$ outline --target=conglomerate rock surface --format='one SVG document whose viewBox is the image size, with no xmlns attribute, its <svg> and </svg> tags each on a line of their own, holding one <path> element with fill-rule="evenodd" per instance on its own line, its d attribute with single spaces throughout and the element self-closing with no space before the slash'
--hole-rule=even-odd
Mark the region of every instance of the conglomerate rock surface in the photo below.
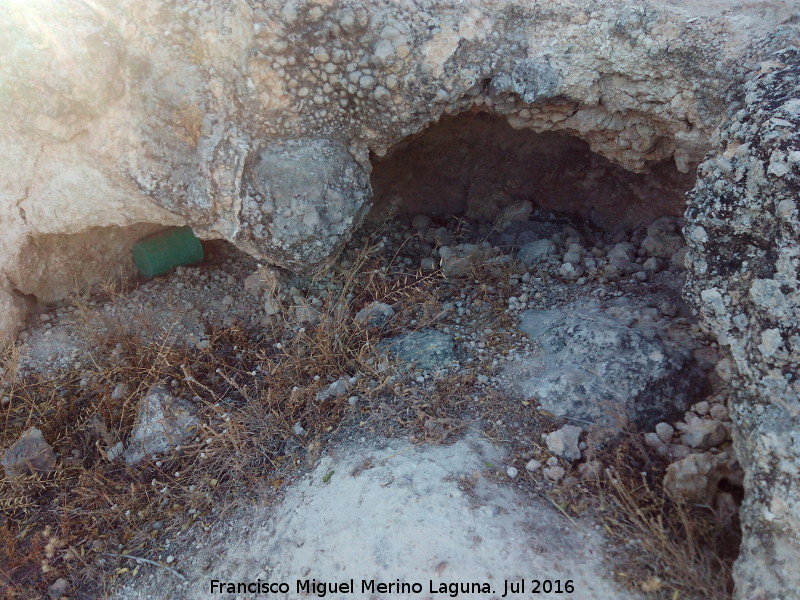
<svg viewBox="0 0 800 600">
<path fill-rule="evenodd" d="M 133 268 L 125 252 L 139 233 L 164 225 L 190 224 L 202 238 L 225 238 L 264 262 L 308 272 L 321 268 L 362 221 L 371 201 L 370 161 L 445 115 L 473 111 L 505 116 L 512 127 L 573 135 L 604 159 L 634 173 L 658 173 L 665 163 L 691 174 L 709 150 L 719 151 L 700 169 L 701 181 L 689 200 L 687 236 L 693 248 L 688 293 L 710 326 L 730 348 L 737 366 L 736 446 L 747 473 L 743 554 L 738 566 L 738 598 L 788 598 L 796 590 L 800 512 L 797 495 L 798 436 L 798 141 L 797 58 L 794 49 L 770 57 L 759 40 L 770 37 L 774 49 L 798 45 L 792 2 L 680 1 L 665 3 L 488 0 L 484 2 L 233 1 L 213 2 L 10 0 L 0 5 L 0 147 L 3 157 L 0 192 L 0 345 L 10 342 L 25 316 L 25 295 L 48 302 L 66 294 L 66 281 L 87 285 Z M 270 168 L 292 176 L 292 187 L 270 176 Z"/>
<path fill-rule="evenodd" d="M 533 5 L 505 0 L 482 2 L 291 2 L 171 3 L 140 1 L 76 3 L 63 0 L 13 0 L 0 6 L 0 104 L 5 118 L 0 126 L 5 171 L 0 179 L 0 271 L 9 283 L 0 286 L 0 304 L 11 305 L 7 288 L 49 300 L 65 293 L 57 280 L 67 271 L 80 286 L 132 269 L 123 254 L 132 240 L 115 229 L 140 224 L 191 224 L 200 237 L 227 239 L 263 261 L 308 271 L 319 267 L 361 221 L 370 199 L 370 152 L 380 157 L 392 146 L 445 115 L 474 110 L 507 116 L 512 127 L 568 133 L 581 139 L 597 154 L 633 172 L 647 172 L 655 165 L 672 161 L 680 172 L 690 172 L 701 160 L 729 99 L 758 61 L 747 49 L 790 13 L 791 3 L 771 2 L 756 6 L 730 2 L 694 3 L 546 2 Z M 305 175 L 292 194 L 278 202 L 250 185 L 265 148 L 290 138 Z M 93 260 L 84 260 L 92 245 L 119 238 L 120 252 L 96 252 Z M 6 343 L 20 321 L 7 311 L 1 339 Z M 88 250 L 79 258 L 60 248 L 83 246 Z M 319 144 L 341 148 L 332 155 L 318 152 Z"/>
</svg>

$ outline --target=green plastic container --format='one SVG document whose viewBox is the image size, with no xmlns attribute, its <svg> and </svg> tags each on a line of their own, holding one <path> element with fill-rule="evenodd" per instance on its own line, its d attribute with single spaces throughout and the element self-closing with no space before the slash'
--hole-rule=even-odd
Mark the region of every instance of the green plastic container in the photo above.
<svg viewBox="0 0 800 600">
<path fill-rule="evenodd" d="M 134 244 L 132 250 L 134 262 L 142 275 L 149 279 L 167 273 L 177 266 L 194 264 L 202 261 L 204 257 L 202 244 L 188 225 L 183 227 L 173 228 L 142 238 Z"/>
</svg>

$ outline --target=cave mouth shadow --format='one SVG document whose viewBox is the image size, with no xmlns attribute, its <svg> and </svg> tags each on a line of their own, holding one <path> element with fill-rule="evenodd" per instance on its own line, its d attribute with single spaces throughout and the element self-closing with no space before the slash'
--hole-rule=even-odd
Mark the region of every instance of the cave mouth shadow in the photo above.
<svg viewBox="0 0 800 600">
<path fill-rule="evenodd" d="M 682 216 L 686 206 L 685 193 L 694 187 L 696 172 L 680 173 L 672 160 L 654 163 L 648 173 L 633 173 L 592 151 L 586 142 L 569 134 L 558 132 L 538 133 L 528 129 L 514 129 L 503 116 L 484 112 L 467 112 L 445 117 L 440 121 L 392 146 L 382 158 L 372 154 L 373 205 L 367 219 L 373 223 L 404 215 L 461 216 L 477 220 L 491 220 L 505 207 L 521 200 L 528 200 L 545 211 L 576 217 L 594 228 L 605 231 L 630 231 L 645 227 L 662 216 Z"/>
</svg>

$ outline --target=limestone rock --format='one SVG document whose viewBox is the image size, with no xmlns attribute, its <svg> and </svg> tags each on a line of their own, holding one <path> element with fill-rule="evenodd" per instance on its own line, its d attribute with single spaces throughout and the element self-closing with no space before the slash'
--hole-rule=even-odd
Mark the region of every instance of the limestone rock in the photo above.
<svg viewBox="0 0 800 600">
<path fill-rule="evenodd" d="M 147 457 L 167 452 L 192 436 L 199 425 L 199 420 L 195 415 L 195 408 L 190 402 L 175 397 L 162 387 L 153 386 L 139 402 L 137 416 L 124 455 L 127 465 L 136 465 Z"/>
<path fill-rule="evenodd" d="M 256 152 L 244 170 L 244 197 L 242 201 L 241 226 L 235 240 L 250 253 L 297 272 L 307 272 L 321 264 L 338 251 L 364 217 L 370 192 L 368 178 L 362 166 L 356 163 L 342 144 L 327 139 L 295 139 L 272 142 Z"/>
<path fill-rule="evenodd" d="M 418 369 L 428 370 L 445 366 L 456 359 L 456 344 L 452 336 L 436 330 L 425 329 L 382 340 L 380 346 L 405 363 L 415 363 Z"/>
<path fill-rule="evenodd" d="M 528 311 L 522 314 L 520 330 L 543 347 L 542 356 L 508 366 L 504 373 L 504 380 L 513 381 L 512 387 L 527 398 L 533 399 L 547 410 L 557 415 L 613 427 L 618 426 L 621 418 L 631 420 L 641 429 L 646 430 L 668 417 L 676 417 L 688 407 L 701 387 L 703 373 L 691 357 L 691 340 L 679 340 L 669 335 L 669 320 L 649 324 L 636 319 L 639 310 L 646 310 L 631 301 L 620 299 L 604 309 L 594 301 L 576 302 L 557 309 Z M 521 365 L 527 365 L 529 374 L 518 375 Z"/>
<path fill-rule="evenodd" d="M 19 476 L 37 473 L 45 476 L 55 467 L 56 457 L 51 447 L 45 440 L 41 431 L 34 427 L 24 432 L 5 452 L 0 463 L 4 468 L 7 477 L 14 478 Z"/>
<path fill-rule="evenodd" d="M 582 431 L 581 428 L 570 425 L 566 425 L 560 429 L 550 433 L 546 437 L 546 444 L 549 450 L 554 454 L 572 461 L 581 459 L 581 452 L 578 446 L 580 435 Z"/>
<path fill-rule="evenodd" d="M 664 486 L 668 493 L 673 497 L 687 502 L 703 504 L 711 506 L 717 491 L 719 482 L 722 478 L 735 471 L 736 460 L 727 453 L 713 454 L 705 452 L 691 455 L 668 466 L 664 481 Z"/>
<path fill-rule="evenodd" d="M 373 302 L 359 311 L 355 316 L 355 321 L 368 327 L 383 327 L 395 313 L 393 308 L 387 304 L 379 302 Z"/>
<path fill-rule="evenodd" d="M 546 259 L 555 254 L 556 250 L 555 244 L 550 239 L 541 239 L 525 244 L 520 248 L 518 256 L 519 260 L 529 266 L 531 266 Z"/>
<path fill-rule="evenodd" d="M 800 429 L 800 290 L 797 265 L 800 258 L 800 89 L 800 54 L 796 38 L 790 43 L 782 30 L 764 44 L 765 48 L 784 48 L 765 59 L 761 72 L 745 85 L 740 109 L 732 113 L 720 131 L 716 151 L 700 166 L 698 183 L 690 195 L 685 232 L 689 247 L 686 293 L 696 311 L 730 355 L 736 369 L 724 369 L 733 392 L 730 398 L 734 445 L 745 472 L 745 497 L 741 511 L 743 540 L 735 571 L 737 600 L 785 597 L 786 590 L 800 590 L 800 538 L 800 453 L 797 433 Z"/>
</svg>

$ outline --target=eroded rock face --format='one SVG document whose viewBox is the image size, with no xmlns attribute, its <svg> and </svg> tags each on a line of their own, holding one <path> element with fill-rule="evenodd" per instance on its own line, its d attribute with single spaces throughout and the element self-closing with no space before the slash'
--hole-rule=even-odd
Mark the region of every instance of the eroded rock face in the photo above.
<svg viewBox="0 0 800 600">
<path fill-rule="evenodd" d="M 263 255 L 283 267 L 300 272 L 321 264 L 346 242 L 353 228 L 360 224 L 366 211 L 370 190 L 368 175 L 362 166 L 355 162 L 341 143 L 323 139 L 301 139 L 273 142 L 258 152 L 245 170 L 245 185 L 241 216 L 242 229 L 234 239 L 252 254 Z"/>
<path fill-rule="evenodd" d="M 79 5 L 65 1 L 13 0 L 0 6 L 0 84 L 4 122 L 0 126 L 5 172 L 0 181 L 0 270 L 19 289 L 35 289 L 43 298 L 63 293 L 21 267 L 20 251 L 43 234 L 81 235 L 91 227 L 190 224 L 202 238 L 226 238 L 261 260 L 303 270 L 316 270 L 358 223 L 369 194 L 370 151 L 376 156 L 446 115 L 470 110 L 504 116 L 512 127 L 573 135 L 610 164 L 641 174 L 671 162 L 680 173 L 690 173 L 705 152 L 729 94 L 752 68 L 747 48 L 789 12 L 789 3 L 777 1 L 722 10 L 675 4 L 555 2 L 535 5 L 507 0 L 477 3 L 389 2 L 377 5 L 340 0 L 328 4 L 242 0 L 221 6 L 133 0 Z M 285 165 L 304 159 L 321 179 L 315 192 L 299 194 L 283 176 Z M 81 283 L 100 279 L 116 265 L 113 252 L 104 264 L 78 265 Z M 6 340 L 19 321 L 7 311 L 3 329 Z M 281 196 L 273 210 L 266 187 Z M 257 179 L 261 200 L 250 189 Z"/>
<path fill-rule="evenodd" d="M 730 352 L 738 372 L 733 375 L 732 417 L 735 448 L 745 471 L 746 496 L 742 510 L 744 538 L 735 574 L 738 598 L 752 600 L 795 597 L 788 590 L 800 590 L 800 491 L 800 293 L 797 282 L 800 271 L 800 51 L 795 47 L 776 53 L 747 87 L 745 103 L 720 131 L 720 151 L 701 165 L 699 181 L 690 199 L 685 232 L 690 246 L 687 294 L 699 313 Z"/>
</svg>

